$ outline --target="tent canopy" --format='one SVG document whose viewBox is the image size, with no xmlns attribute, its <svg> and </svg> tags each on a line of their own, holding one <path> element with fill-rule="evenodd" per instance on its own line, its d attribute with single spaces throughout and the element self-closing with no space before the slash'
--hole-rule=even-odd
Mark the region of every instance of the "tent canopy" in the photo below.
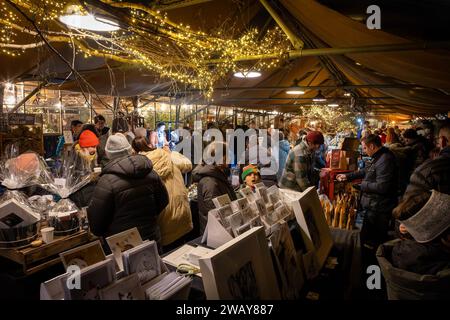
<svg viewBox="0 0 450 320">
<path fill-rule="evenodd" d="M 49 80 L 52 84 L 49 88 L 113 96 L 174 96 L 174 103 L 213 103 L 217 105 L 277 110 L 283 112 L 296 111 L 300 105 L 309 105 L 320 90 L 329 102 L 350 105 L 355 110 L 371 111 L 379 114 L 392 113 L 426 115 L 448 112 L 450 85 L 450 56 L 447 42 L 440 45 L 411 50 L 402 50 L 402 46 L 439 40 L 448 42 L 449 28 L 437 13 L 450 9 L 449 4 L 444 1 L 434 1 L 426 4 L 427 12 L 422 2 L 411 4 L 405 12 L 396 9 L 401 1 L 381 1 L 382 15 L 382 30 L 369 30 L 365 24 L 367 1 L 358 1 L 357 5 L 351 6 L 346 2 L 334 0 L 281 0 L 267 2 L 289 30 L 304 43 L 304 55 L 283 59 L 274 69 L 262 71 L 262 77 L 251 79 L 237 79 L 230 72 L 214 84 L 212 100 L 206 98 L 192 85 L 177 83 L 138 63 L 131 64 L 100 57 L 87 57 L 81 52 L 75 52 L 69 42 L 57 42 L 51 43 L 58 55 L 45 44 L 23 51 L 19 58 L 0 53 L 0 81 Z M 265 7 L 257 0 L 201 0 L 167 1 L 129 1 L 138 4 L 143 4 L 166 13 L 170 20 L 183 25 L 189 25 L 192 30 L 210 33 L 216 30 L 229 30 L 235 38 L 254 26 L 263 33 L 277 24 Z M 15 21 L 23 30 L 15 30 L 19 44 L 35 43 L 41 41 L 30 22 L 20 15 L 20 21 Z M 86 2 L 112 15 L 119 21 L 129 19 L 128 11 L 114 6 L 108 1 L 91 0 Z M 373 52 L 350 50 L 344 54 L 328 54 L 325 49 L 310 55 L 312 48 L 359 48 L 377 45 L 377 50 Z M 421 33 L 410 25 L 419 12 L 426 28 Z M 46 31 L 59 32 L 69 30 L 62 24 L 52 21 Z M 294 86 L 302 89 L 306 94 L 295 96 L 285 94 L 286 89 Z M 12 0 L 4 3 L 8 10 L 17 10 L 9 2 L 18 3 Z M 438 29 L 445 32 L 443 37 L 438 37 L 434 31 Z M 405 22 L 404 26 L 392 24 L 394 20 Z M 68 63 L 78 71 L 78 75 L 71 72 Z M 395 9 L 398 14 L 394 17 L 388 16 Z M 392 51 L 392 44 L 401 49 Z M 344 96 L 347 91 L 352 97 Z M 40 0 L 28 0 L 36 3 Z"/>
</svg>

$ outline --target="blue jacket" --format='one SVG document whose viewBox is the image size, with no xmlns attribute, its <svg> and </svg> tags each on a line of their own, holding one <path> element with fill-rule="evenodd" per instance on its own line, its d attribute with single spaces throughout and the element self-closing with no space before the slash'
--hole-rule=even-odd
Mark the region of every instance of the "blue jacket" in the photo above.
<svg viewBox="0 0 450 320">
<path fill-rule="evenodd" d="M 278 182 L 280 180 L 284 170 L 287 159 L 290 149 L 290 143 L 286 140 L 283 140 L 279 141 L 279 167 L 277 175 Z"/>
</svg>

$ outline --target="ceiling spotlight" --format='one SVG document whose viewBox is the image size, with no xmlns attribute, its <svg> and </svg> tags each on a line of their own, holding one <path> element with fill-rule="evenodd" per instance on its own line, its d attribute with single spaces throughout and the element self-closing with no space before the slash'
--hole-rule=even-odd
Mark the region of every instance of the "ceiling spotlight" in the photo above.
<svg viewBox="0 0 450 320">
<path fill-rule="evenodd" d="M 256 78 L 261 76 L 262 74 L 260 72 L 256 71 L 242 71 L 234 73 L 234 77 L 241 78 Z"/>
<path fill-rule="evenodd" d="M 288 90 L 287 89 L 286 94 L 293 95 L 303 95 L 305 92 L 301 90 Z"/>
<path fill-rule="evenodd" d="M 59 20 L 70 28 L 89 30 L 91 31 L 108 32 L 119 30 L 120 28 L 117 22 L 104 18 L 100 17 L 87 13 L 83 12 L 80 6 L 74 5 L 69 5 L 65 11 L 65 15 L 60 15 Z"/>
<path fill-rule="evenodd" d="M 347 92 L 345 93 L 344 94 L 345 97 L 350 97 L 351 95 L 351 93 Z"/>
<path fill-rule="evenodd" d="M 294 79 L 293 82 L 293 86 L 285 92 L 286 94 L 293 95 L 302 95 L 306 92 L 300 89 L 299 84 L 300 80 L 298 79 Z"/>
<path fill-rule="evenodd" d="M 318 92 L 318 93 L 314 99 L 313 97 L 313 101 L 316 102 L 325 102 L 326 100 L 325 96 L 322 93 L 320 89 Z"/>
</svg>

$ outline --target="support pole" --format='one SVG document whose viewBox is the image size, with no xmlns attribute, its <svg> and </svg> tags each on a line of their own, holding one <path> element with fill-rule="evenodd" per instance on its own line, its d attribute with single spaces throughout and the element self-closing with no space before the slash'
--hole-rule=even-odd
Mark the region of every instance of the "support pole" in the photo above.
<svg viewBox="0 0 450 320">
<path fill-rule="evenodd" d="M 283 31 L 287 36 L 295 49 L 299 49 L 304 47 L 304 44 L 302 40 L 286 25 L 282 19 L 278 14 L 271 6 L 267 0 L 260 0 L 261 3 L 269 13 L 278 25 Z"/>
<path fill-rule="evenodd" d="M 448 49 L 450 46 L 450 41 L 446 41 L 442 42 L 406 43 L 395 44 L 377 45 L 353 47 L 320 48 L 312 49 L 291 50 L 286 53 L 288 59 L 294 59 L 306 56 L 316 56 L 337 55 L 354 54 L 369 53 L 411 51 L 424 51 L 428 49 Z M 277 52 L 272 54 L 266 54 L 247 56 L 236 57 L 233 61 L 246 61 L 266 59 L 272 59 L 281 58 Z M 213 64 L 225 62 L 223 59 L 212 59 L 205 62 L 208 64 Z"/>
<path fill-rule="evenodd" d="M 0 83 L 0 114 L 3 118 L 4 113 L 3 115 L 3 107 L 4 93 L 5 87 L 3 83 Z"/>
<path fill-rule="evenodd" d="M 63 116 L 63 112 L 62 97 L 60 89 L 58 92 L 58 99 L 60 115 L 60 131 L 62 135 L 64 133 Z"/>
<path fill-rule="evenodd" d="M 91 94 L 89 94 L 88 99 L 88 103 L 90 110 L 90 123 L 93 123 L 94 118 L 93 113 L 93 107 L 92 98 Z"/>
<path fill-rule="evenodd" d="M 31 98 L 40 91 L 43 87 L 47 85 L 47 81 L 43 81 L 31 92 L 18 103 L 14 106 L 14 108 L 9 111 L 9 113 L 13 113 L 17 111 L 20 107 L 23 104 Z"/>
</svg>

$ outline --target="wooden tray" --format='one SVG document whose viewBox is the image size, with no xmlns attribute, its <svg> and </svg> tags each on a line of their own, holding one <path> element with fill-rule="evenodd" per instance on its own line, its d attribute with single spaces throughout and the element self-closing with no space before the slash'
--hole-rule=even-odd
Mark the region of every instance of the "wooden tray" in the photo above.
<svg viewBox="0 0 450 320">
<path fill-rule="evenodd" d="M 23 248 L 16 248 L 0 249 L 0 256 L 22 265 L 24 274 L 28 275 L 62 262 L 58 254 L 81 245 L 92 241 L 97 238 L 87 231 L 83 230 L 74 234 L 61 237 L 55 237 L 54 241 L 48 244 L 44 244 L 38 247 L 34 248 L 30 246 Z"/>
</svg>

